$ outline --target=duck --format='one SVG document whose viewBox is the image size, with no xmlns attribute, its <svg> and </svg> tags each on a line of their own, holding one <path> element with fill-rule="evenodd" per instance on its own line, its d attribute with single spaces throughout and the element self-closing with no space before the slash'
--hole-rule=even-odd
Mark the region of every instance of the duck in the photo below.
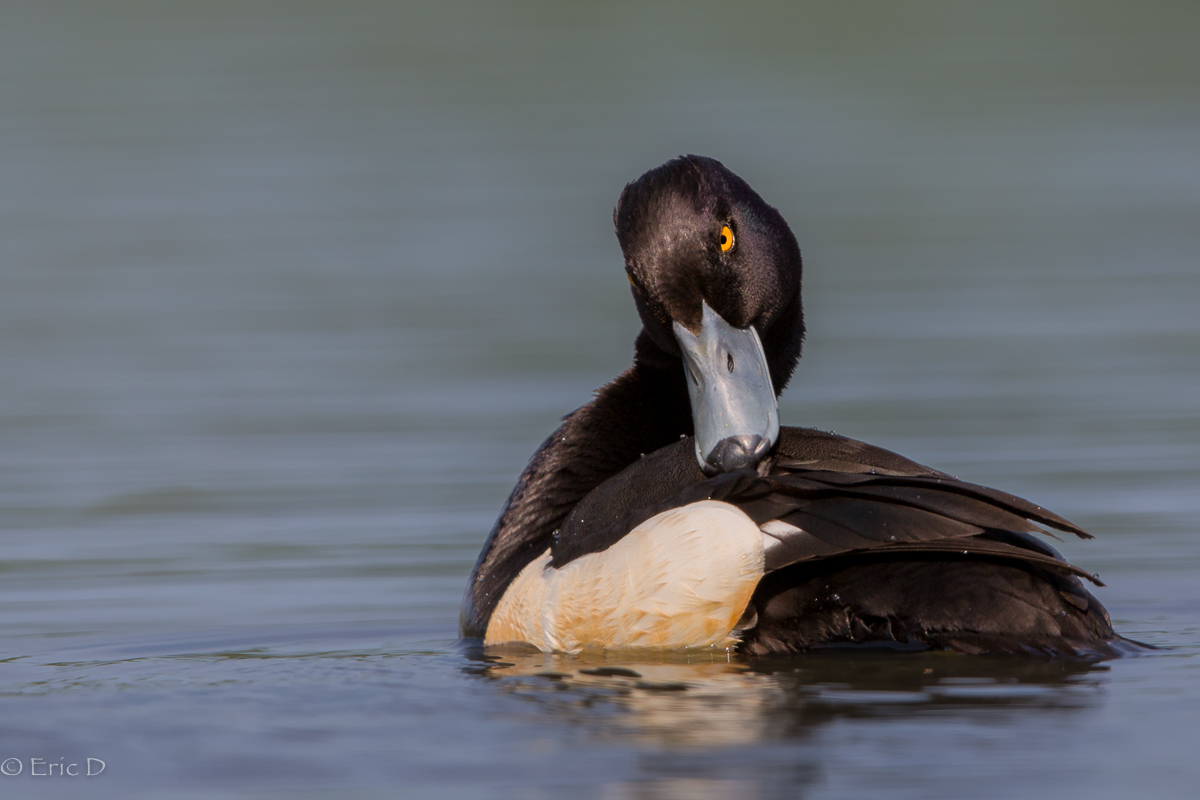
<svg viewBox="0 0 1200 800">
<path fill-rule="evenodd" d="M 881 448 L 830 432 L 779 425 L 778 400 L 799 362 L 805 330 L 801 293 L 802 261 L 797 240 L 781 214 L 717 159 L 685 154 L 647 172 L 623 188 L 612 217 L 640 322 L 632 365 L 564 419 L 532 456 L 488 535 L 469 579 L 460 611 L 460 634 L 488 646 L 524 646 L 547 652 L 721 648 L 748 657 L 788 654 L 833 647 L 945 650 L 961 653 L 1105 658 L 1123 654 L 1129 646 L 1083 581 L 1102 587 L 1098 577 L 1066 561 L 1043 537 L 1093 538 L 1077 525 L 1025 499 L 952 476 Z"/>
</svg>

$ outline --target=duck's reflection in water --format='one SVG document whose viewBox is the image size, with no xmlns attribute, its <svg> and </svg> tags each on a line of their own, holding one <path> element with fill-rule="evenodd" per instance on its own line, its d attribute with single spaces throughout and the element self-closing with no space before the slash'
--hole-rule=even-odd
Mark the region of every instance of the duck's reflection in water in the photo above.
<svg viewBox="0 0 1200 800">
<path fill-rule="evenodd" d="M 1033 716 L 1071 714 L 1099 703 L 1106 665 L 1080 661 L 974 657 L 945 652 L 896 652 L 873 649 L 834 649 L 781 658 L 745 660 L 718 650 L 672 653 L 599 652 L 572 656 L 506 648 L 468 648 L 465 671 L 493 681 L 499 690 L 530 701 L 543 721 L 565 725 L 589 744 L 614 744 L 644 749 L 636 781 L 610 785 L 604 797 L 768 797 L 787 787 L 789 796 L 822 780 L 820 732 L 837 721 L 878 721 L 944 718 L 950 722 L 990 722 L 1007 712 Z"/>
</svg>

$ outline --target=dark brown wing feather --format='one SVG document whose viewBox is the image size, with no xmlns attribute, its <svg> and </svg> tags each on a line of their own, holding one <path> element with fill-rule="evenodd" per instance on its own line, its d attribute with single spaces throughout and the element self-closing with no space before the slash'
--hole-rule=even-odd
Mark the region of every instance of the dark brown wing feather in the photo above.
<svg viewBox="0 0 1200 800">
<path fill-rule="evenodd" d="M 1033 512 L 1032 504 L 1007 494 L 979 492 L 983 488 L 941 477 L 927 482 L 911 478 L 897 485 L 895 477 L 804 471 L 760 479 L 772 489 L 769 494 L 746 502 L 744 508 L 759 525 L 771 518 L 794 527 L 789 531 L 770 526 L 767 532 L 779 542 L 767 550 L 767 570 L 780 569 L 793 563 L 851 552 L 877 551 L 890 554 L 955 553 L 1023 560 L 1051 567 L 1100 583 L 1094 576 L 1064 561 L 1053 549 L 1026 536 L 1001 543 L 980 537 L 990 530 L 1025 534 L 1045 532 L 1027 518 L 1035 513 L 1042 519 L 1050 520 L 1049 512 Z M 1054 526 L 1084 537 L 1088 534 L 1054 514 Z"/>
<path fill-rule="evenodd" d="M 949 476 L 895 476 L 879 474 L 841 473 L 831 471 L 791 468 L 784 467 L 788 473 L 831 486 L 841 487 L 844 493 L 862 492 L 884 497 L 890 494 L 905 493 L 910 503 L 919 496 L 921 488 L 936 493 L 933 497 L 947 504 L 956 496 L 974 500 L 1083 538 L 1094 538 L 1077 526 L 1062 517 L 1019 497 L 987 487 L 969 483 Z"/>
</svg>

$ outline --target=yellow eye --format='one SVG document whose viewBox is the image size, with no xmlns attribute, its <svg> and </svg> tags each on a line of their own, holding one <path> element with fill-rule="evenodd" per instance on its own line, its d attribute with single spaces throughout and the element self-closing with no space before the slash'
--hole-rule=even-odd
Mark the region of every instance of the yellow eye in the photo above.
<svg viewBox="0 0 1200 800">
<path fill-rule="evenodd" d="M 632 276 L 627 273 L 627 278 L 630 284 L 636 288 L 636 284 L 633 279 Z"/>
<path fill-rule="evenodd" d="M 734 246 L 734 236 L 730 226 L 723 226 L 720 232 L 719 242 L 722 252 L 728 252 Z"/>
</svg>

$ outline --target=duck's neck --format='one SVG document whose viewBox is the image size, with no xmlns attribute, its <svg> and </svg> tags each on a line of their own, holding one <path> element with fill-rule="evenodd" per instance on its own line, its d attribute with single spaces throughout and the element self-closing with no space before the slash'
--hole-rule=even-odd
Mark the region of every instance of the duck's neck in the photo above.
<svg viewBox="0 0 1200 800">
<path fill-rule="evenodd" d="M 554 532 L 585 494 L 641 457 L 694 432 L 681 359 L 666 354 L 644 332 L 637 338 L 635 364 L 597 392 L 595 399 L 569 415 L 533 456 L 504 507 L 478 559 L 463 602 L 460 623 L 462 635 L 482 637 L 501 592 L 521 569 L 550 546 Z"/>
</svg>

